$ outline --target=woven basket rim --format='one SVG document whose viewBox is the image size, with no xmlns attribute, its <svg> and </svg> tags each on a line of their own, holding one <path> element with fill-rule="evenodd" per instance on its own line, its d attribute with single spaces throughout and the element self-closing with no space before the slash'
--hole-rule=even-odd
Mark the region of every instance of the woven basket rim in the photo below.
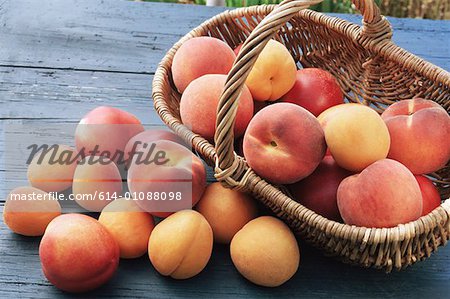
<svg viewBox="0 0 450 299">
<path fill-rule="evenodd" d="M 395 44 L 390 38 L 386 38 L 385 42 L 372 45 L 371 51 L 389 60 L 393 60 L 406 69 L 412 70 L 421 73 L 417 68 L 417 65 L 421 65 L 421 67 L 428 68 L 432 74 L 431 79 L 450 86 L 450 72 L 442 68 L 427 61 Z M 298 16 L 321 26 L 325 26 L 330 30 L 343 35 L 351 39 L 355 44 L 360 45 L 358 42 L 358 35 L 362 29 L 362 25 L 346 20 L 336 16 L 331 16 L 324 13 L 315 11 L 310 9 L 303 9 L 296 14 Z M 222 17 L 231 17 L 235 18 L 244 16 L 250 11 L 259 9 L 254 13 L 267 14 L 279 5 L 276 4 L 264 4 L 260 5 L 227 10 L 205 21 L 190 32 L 213 23 L 217 17 L 218 20 Z M 333 23 L 339 26 L 339 28 L 330 27 L 328 23 Z M 356 31 L 352 31 L 352 29 L 359 29 Z M 392 54 L 396 52 L 400 55 Z M 402 60 L 397 58 L 401 56 Z M 187 33 L 184 37 L 188 35 Z"/>
<path fill-rule="evenodd" d="M 327 219 L 302 205 L 283 193 L 284 198 L 279 206 L 281 211 L 287 202 L 294 204 L 299 213 L 304 213 L 304 221 L 307 225 L 318 228 L 323 231 L 353 243 L 358 241 L 368 245 L 377 245 L 389 242 L 399 242 L 405 240 L 411 240 L 421 234 L 431 232 L 439 222 L 450 231 L 450 198 L 446 199 L 438 208 L 414 221 L 388 228 L 373 228 L 359 227 Z M 155 109 L 166 124 L 195 149 L 201 148 L 206 152 L 205 157 L 211 161 L 215 161 L 215 147 L 201 136 L 192 132 L 177 119 L 170 111 L 165 99 L 166 93 L 163 86 L 165 80 L 171 79 L 171 68 L 173 56 L 180 46 L 186 41 L 194 37 L 207 35 L 206 28 L 222 21 L 223 19 L 241 17 L 251 14 L 257 14 L 266 15 L 278 5 L 259 5 L 261 6 L 240 8 L 225 11 L 205 21 L 184 36 L 169 50 L 161 61 L 156 71 L 153 83 L 153 96 Z M 450 73 L 439 67 L 432 64 L 397 46 L 389 39 L 379 45 L 375 45 L 372 51 L 386 59 L 392 60 L 407 69 L 412 69 L 416 72 L 421 73 L 425 70 L 431 73 L 423 76 L 450 87 Z M 309 10 L 301 10 L 297 16 L 326 27 L 329 22 L 334 22 L 339 25 L 339 29 L 329 28 L 352 39 L 354 43 L 358 43 L 358 36 L 351 30 L 356 28 L 361 30 L 362 26 L 336 17 Z M 258 176 L 261 180 L 272 188 L 276 189 L 273 185 Z M 393 57 L 392 50 L 400 51 L 400 55 Z M 398 57 L 407 62 L 401 64 Z M 442 240 L 442 245 L 446 244 L 447 240 Z M 416 66 L 410 61 L 419 62 Z M 418 64 L 421 69 L 416 69 Z"/>
</svg>

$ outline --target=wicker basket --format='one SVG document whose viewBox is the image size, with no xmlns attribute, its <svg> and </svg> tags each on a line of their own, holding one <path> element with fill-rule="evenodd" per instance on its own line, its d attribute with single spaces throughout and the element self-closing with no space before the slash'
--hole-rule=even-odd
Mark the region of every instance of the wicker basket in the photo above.
<svg viewBox="0 0 450 299">
<path fill-rule="evenodd" d="M 228 187 L 249 192 L 270 208 L 304 239 L 327 254 L 335 256 L 346 262 L 362 266 L 379 268 L 389 272 L 394 268 L 399 270 L 427 257 L 440 246 L 446 244 L 450 237 L 450 200 L 445 201 L 431 213 L 415 221 L 392 228 L 368 228 L 352 226 L 331 221 L 317 214 L 291 199 L 277 188 L 259 177 L 249 168 L 244 159 L 234 152 L 233 126 L 237 107 L 237 97 L 257 57 L 268 41 L 273 38 L 285 44 L 298 64 L 304 67 L 317 67 L 328 70 L 336 77 L 348 101 L 370 105 L 380 111 L 396 101 L 419 96 L 437 101 L 450 113 L 450 74 L 442 69 L 427 62 L 398 47 L 391 41 L 392 31 L 389 23 L 380 13 L 378 7 L 370 0 L 353 1 L 363 16 L 363 27 L 343 20 L 305 9 L 310 5 L 321 2 L 317 0 L 292 1 L 287 0 L 277 6 L 267 5 L 236 9 L 219 14 L 191 31 L 172 47 L 160 63 L 153 81 L 153 96 L 155 108 L 164 122 L 186 141 L 190 143 L 198 154 L 210 165 L 215 166 L 216 178 Z M 173 56 L 182 43 L 191 38 L 206 35 L 221 39 L 233 47 L 245 41 L 230 73 L 218 107 L 215 140 L 215 146 L 190 130 L 180 122 L 179 107 L 180 95 L 173 84 L 171 70 Z M 450 198 L 450 166 L 433 174 L 443 199 Z"/>
</svg>

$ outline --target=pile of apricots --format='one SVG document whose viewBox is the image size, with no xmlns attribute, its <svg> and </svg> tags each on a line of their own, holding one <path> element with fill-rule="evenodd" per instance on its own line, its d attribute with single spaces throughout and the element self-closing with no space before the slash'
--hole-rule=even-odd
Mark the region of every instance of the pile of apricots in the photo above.
<svg viewBox="0 0 450 299">
<path fill-rule="evenodd" d="M 218 182 L 207 185 L 205 165 L 177 135 L 165 130 L 146 130 L 133 114 L 111 107 L 97 107 L 84 116 L 75 130 L 75 149 L 63 144 L 57 148 L 56 155 L 76 157 L 67 163 L 51 163 L 49 155 L 34 158 L 29 165 L 27 174 L 30 186 L 15 188 L 9 195 L 4 208 L 4 221 L 13 232 L 28 236 L 42 236 L 39 252 L 43 273 L 53 285 L 68 292 L 84 292 L 98 287 L 110 279 L 117 269 L 120 259 L 136 258 L 148 254 L 151 264 L 162 275 L 178 279 L 187 279 L 200 273 L 209 261 L 214 243 L 229 244 L 233 264 L 244 277 L 258 285 L 273 287 L 283 284 L 297 272 L 300 260 L 300 251 L 293 233 L 283 222 L 271 216 L 260 216 L 255 200 L 249 195 L 225 188 Z M 444 167 L 450 158 L 450 117 L 447 111 L 434 101 L 420 98 L 400 100 L 386 108 L 381 115 L 369 106 L 353 103 L 346 103 L 337 79 L 327 71 L 315 68 L 298 69 L 286 46 L 272 39 L 261 52 L 241 91 L 234 127 L 236 151 L 260 177 L 276 185 L 285 185 L 293 199 L 330 220 L 363 227 L 386 228 L 413 221 L 435 209 L 442 202 L 438 190 L 428 175 Z M 186 41 L 175 54 L 172 65 L 172 80 L 181 96 L 180 115 L 183 124 L 209 141 L 214 142 L 217 105 L 228 74 L 240 49 L 231 49 L 226 43 L 211 37 L 197 37 Z M 60 192 L 70 189 L 76 201 L 85 211 L 100 212 L 98 219 L 79 213 L 62 214 L 60 203 L 47 193 Z M 14 200 L 14 195 L 40 194 L 45 200 Z M 84 195 L 115 194 L 115 198 L 83 200 Z M 151 157 L 151 163 L 138 163 L 143 156 Z"/>
</svg>

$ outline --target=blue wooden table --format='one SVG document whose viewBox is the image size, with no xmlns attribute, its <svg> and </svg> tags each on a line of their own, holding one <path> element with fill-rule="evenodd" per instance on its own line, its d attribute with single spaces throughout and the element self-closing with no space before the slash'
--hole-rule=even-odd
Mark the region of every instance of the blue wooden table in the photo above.
<svg viewBox="0 0 450 299">
<path fill-rule="evenodd" d="M 42 125 L 48 123 L 74 124 L 89 110 L 100 105 L 109 105 L 124 109 L 135 114 L 148 125 L 163 125 L 153 108 L 151 97 L 151 84 L 157 64 L 172 44 L 191 29 L 224 9 L 185 5 L 163 4 L 113 0 L 79 0 L 61 1 L 7 0 L 0 3 L 0 111 L 1 131 L 8 124 L 36 122 Z M 215 246 L 213 255 L 206 269 L 196 277 L 181 282 L 160 276 L 152 267 L 147 257 L 134 260 L 122 260 L 118 271 L 114 278 L 101 288 L 81 297 L 139 297 L 162 298 L 185 297 L 227 297 L 232 298 L 265 297 L 420 298 L 448 298 L 450 291 L 450 246 L 441 249 L 430 258 L 403 271 L 387 274 L 374 270 L 351 267 L 324 256 L 300 241 L 301 251 L 301 265 L 297 274 L 283 286 L 273 289 L 258 287 L 242 278 L 233 266 L 226 246 Z M 0 228 L 0 298 L 67 297 L 71 295 L 62 292 L 50 285 L 41 272 L 38 254 L 39 238 L 27 238 L 12 234 L 1 221 Z M 450 70 L 450 21 L 438 21 L 389 18 L 394 30 L 394 40 L 402 47 L 445 69 Z M 7 142 L 0 138 L 0 177 L 1 207 L 10 188 L 19 185 L 25 173 L 26 165 L 19 165 L 12 169 L 5 166 L 4 155 Z M 360 16 L 339 15 L 353 22 L 360 23 Z"/>
</svg>

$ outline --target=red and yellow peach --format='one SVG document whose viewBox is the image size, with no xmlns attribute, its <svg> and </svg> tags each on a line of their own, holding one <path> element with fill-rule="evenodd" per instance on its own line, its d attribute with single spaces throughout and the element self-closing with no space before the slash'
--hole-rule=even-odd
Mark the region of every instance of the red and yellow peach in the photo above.
<svg viewBox="0 0 450 299">
<path fill-rule="evenodd" d="M 50 222 L 41 241 L 39 248 L 39 254 L 44 274 L 49 281 L 58 288 L 68 292 L 75 292 L 73 293 L 85 292 L 99 287 L 111 278 L 117 269 L 119 261 L 119 246 L 111 234 L 95 219 L 85 215 L 79 214 L 65 214 L 56 218 Z"/>
<path fill-rule="evenodd" d="M 139 156 L 135 155 L 128 171 L 128 177 L 127 181 L 130 192 L 138 199 L 136 202 L 142 209 L 158 217 L 166 217 L 176 211 L 192 208 L 198 201 L 202 195 L 206 186 L 206 171 L 202 161 L 189 150 L 185 147 L 175 142 L 165 140 L 155 141 L 154 154 L 155 160 L 148 163 L 144 160 L 139 162 Z M 151 152 L 148 148 L 146 154 Z"/>
<path fill-rule="evenodd" d="M 360 173 L 350 176 L 343 180 L 339 186 L 337 193 L 338 208 L 343 219 L 347 224 L 372 228 L 394 227 L 399 224 L 406 223 L 418 219 L 422 213 L 422 196 L 420 188 L 413 174 L 403 165 L 395 160 L 388 159 L 384 159 L 373 163 Z"/>
<path fill-rule="evenodd" d="M 173 59 L 172 66 L 172 74 L 175 85 L 180 93 L 183 93 L 189 84 L 196 79 L 204 75 L 211 74 L 221 74 L 226 75 L 230 71 L 236 57 L 232 49 L 227 44 L 220 40 L 212 37 L 205 37 L 195 37 L 184 42 L 176 52 Z"/>
<path fill-rule="evenodd" d="M 408 100 L 402 100 L 390 106 L 383 112 L 382 116 L 389 130 L 391 140 L 391 144 L 388 157 L 398 161 L 405 165 L 416 175 L 434 172 L 445 166 L 450 158 L 450 117 L 447 111 L 438 104 L 432 101 L 419 98 Z"/>
<path fill-rule="evenodd" d="M 325 155 L 326 145 L 323 131 L 318 121 L 312 114 L 302 107 L 289 103 L 277 103 L 265 107 L 254 116 L 249 125 L 244 136 L 243 149 L 245 157 L 250 167 L 259 175 L 273 183 L 282 184 L 290 184 L 298 181 L 304 178 L 313 172 Z"/>
<path fill-rule="evenodd" d="M 192 81 L 181 97 L 180 106 L 180 113 L 182 122 L 194 132 L 211 141 L 214 139 L 218 103 L 226 81 L 226 75 L 206 75 Z M 253 115 L 253 100 L 248 88 L 244 85 L 241 92 L 234 126 L 234 136 L 238 137 L 243 134 L 249 122 Z"/>
</svg>

